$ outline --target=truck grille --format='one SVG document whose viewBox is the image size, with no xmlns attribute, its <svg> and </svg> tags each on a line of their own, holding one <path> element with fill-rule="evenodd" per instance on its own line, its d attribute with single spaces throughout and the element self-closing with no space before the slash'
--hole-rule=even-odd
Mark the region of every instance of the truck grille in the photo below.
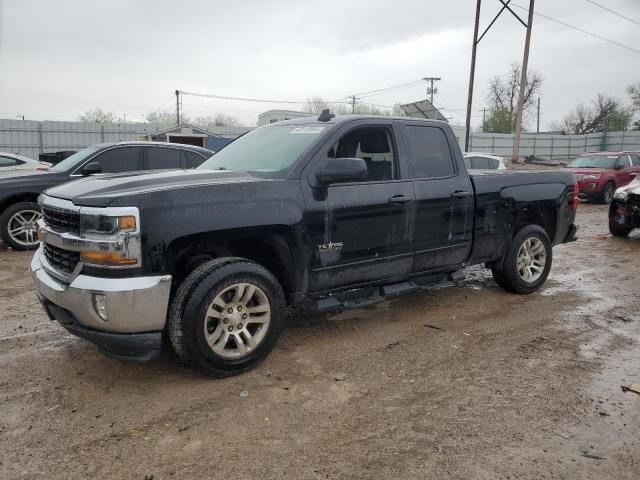
<svg viewBox="0 0 640 480">
<path fill-rule="evenodd" d="M 42 210 L 44 221 L 52 230 L 71 233 L 79 234 L 80 230 L 80 217 L 79 213 L 65 210 L 54 209 L 45 205 Z"/>
<path fill-rule="evenodd" d="M 72 273 L 80 259 L 80 253 L 72 251 L 65 250 L 46 243 L 43 243 L 43 252 L 45 257 L 50 265 L 61 272 L 68 274 Z"/>
</svg>

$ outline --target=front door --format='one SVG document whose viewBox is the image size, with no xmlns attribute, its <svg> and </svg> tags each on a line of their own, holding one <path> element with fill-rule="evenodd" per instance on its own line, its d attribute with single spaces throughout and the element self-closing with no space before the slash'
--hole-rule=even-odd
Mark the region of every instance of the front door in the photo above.
<svg viewBox="0 0 640 480">
<path fill-rule="evenodd" d="M 305 224 L 307 228 L 311 252 L 309 291 L 319 292 L 404 276 L 410 273 L 413 259 L 412 248 L 414 191 L 412 183 L 409 178 L 403 176 L 392 122 L 380 122 L 375 125 L 343 127 L 327 144 L 313 160 L 303 176 L 303 185 L 306 205 Z M 315 173 L 330 158 L 361 158 L 367 163 L 368 176 L 362 181 L 331 185 L 322 189 L 311 187 Z"/>
</svg>

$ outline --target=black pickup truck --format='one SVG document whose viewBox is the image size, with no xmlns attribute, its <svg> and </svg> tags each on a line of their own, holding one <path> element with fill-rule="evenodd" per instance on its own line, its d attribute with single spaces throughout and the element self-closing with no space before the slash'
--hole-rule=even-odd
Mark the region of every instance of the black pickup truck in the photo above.
<svg viewBox="0 0 640 480">
<path fill-rule="evenodd" d="M 578 198 L 571 172 L 478 171 L 468 175 L 453 132 L 446 123 L 408 118 L 366 117 L 338 117 L 323 112 L 321 117 L 286 121 L 255 129 L 225 147 L 196 169 L 120 174 L 82 180 L 47 190 L 39 199 L 43 214 L 38 231 L 41 244 L 32 261 L 31 268 L 39 297 L 49 316 L 74 334 L 94 342 L 102 352 L 122 358 L 147 359 L 156 355 L 164 343 L 170 345 L 184 362 L 213 376 L 235 375 L 256 365 L 269 354 L 285 325 L 285 309 L 328 312 L 364 305 L 460 277 L 463 267 L 484 263 L 503 289 L 522 294 L 534 292 L 545 282 L 552 264 L 552 246 L 575 239 L 574 221 Z"/>
</svg>

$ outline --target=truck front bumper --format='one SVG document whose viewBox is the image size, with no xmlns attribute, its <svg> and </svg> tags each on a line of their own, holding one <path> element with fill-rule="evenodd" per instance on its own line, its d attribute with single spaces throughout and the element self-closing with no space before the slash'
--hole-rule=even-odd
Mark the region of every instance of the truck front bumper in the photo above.
<svg viewBox="0 0 640 480">
<path fill-rule="evenodd" d="M 79 275 L 68 284 L 61 281 L 46 271 L 49 267 L 39 248 L 35 254 L 31 263 L 31 270 L 38 296 L 50 318 L 57 321 L 71 333 L 91 341 L 104 353 L 121 358 L 140 360 L 146 360 L 159 353 L 161 341 L 161 332 L 165 324 L 171 284 L 171 275 L 159 276 L 124 278 L 104 278 Z"/>
</svg>

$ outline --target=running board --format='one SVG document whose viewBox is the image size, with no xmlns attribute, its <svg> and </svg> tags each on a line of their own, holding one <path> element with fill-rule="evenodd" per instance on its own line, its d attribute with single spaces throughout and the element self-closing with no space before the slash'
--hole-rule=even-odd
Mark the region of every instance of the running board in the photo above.
<svg viewBox="0 0 640 480">
<path fill-rule="evenodd" d="M 432 274 L 414 278 L 410 280 L 378 286 L 360 288 L 332 294 L 316 299 L 309 299 L 301 304 L 301 310 L 317 313 L 338 313 L 345 310 L 365 307 L 406 294 L 422 290 L 426 290 L 437 284 L 448 281 L 457 283 L 465 277 L 462 269 L 453 272 Z"/>
</svg>

